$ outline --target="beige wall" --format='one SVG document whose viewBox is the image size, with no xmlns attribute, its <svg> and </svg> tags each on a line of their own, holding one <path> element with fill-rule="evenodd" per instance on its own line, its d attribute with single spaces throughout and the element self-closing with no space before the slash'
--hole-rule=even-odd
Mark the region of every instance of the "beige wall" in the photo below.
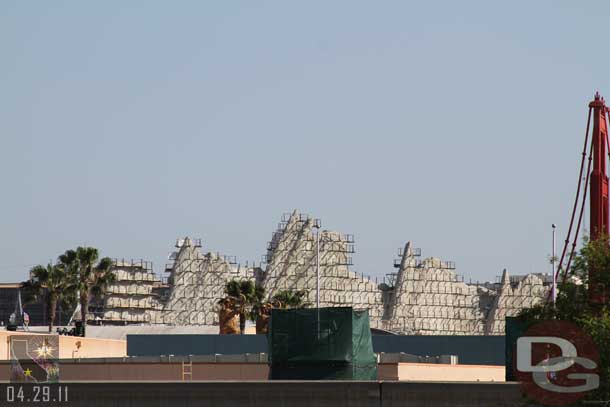
<svg viewBox="0 0 610 407">
<path fill-rule="evenodd" d="M 60 381 L 183 381 L 183 368 L 188 371 L 188 367 L 183 367 L 182 363 L 149 363 L 111 362 L 65 361 L 59 360 Z M 214 380 L 237 381 L 264 381 L 268 379 L 269 369 L 266 363 L 194 363 L 191 370 L 193 375 L 186 375 L 185 380 L 207 381 Z M 0 365 L 0 381 L 9 381 L 10 363 L 5 362 Z"/>
<path fill-rule="evenodd" d="M 59 335 L 59 359 L 76 358 L 91 358 L 114 357 L 127 357 L 127 344 L 125 340 L 102 339 Z M 10 359 L 9 348 L 9 343 L 11 335 L 12 336 L 45 335 L 38 333 L 0 331 L 0 360 L 6 360 Z M 57 336 L 52 333 L 51 336 Z"/>
<path fill-rule="evenodd" d="M 60 350 L 59 359 L 70 358 L 88 358 L 127 357 L 127 343 L 125 340 L 103 339 L 88 338 L 59 335 Z"/>
<path fill-rule="evenodd" d="M 183 369 L 182 363 L 105 363 L 101 364 L 93 363 L 60 363 L 60 377 L 62 381 L 95 380 L 106 380 L 181 381 Z M 191 376 L 186 375 L 185 380 L 238 380 L 242 381 L 255 380 L 268 380 L 268 365 L 260 363 L 193 363 Z"/>
<path fill-rule="evenodd" d="M 147 362 L 75 359 L 77 360 L 59 360 L 61 381 L 183 381 L 183 371 L 192 371 L 192 375 L 186 375 L 184 380 L 208 381 L 212 380 L 237 381 L 263 381 L 268 380 L 269 368 L 266 363 L 225 363 L 192 362 L 192 368 L 185 366 L 180 362 Z M 388 363 L 378 365 L 378 379 L 384 381 L 465 382 L 504 382 L 504 366 L 419 364 L 415 363 Z M 9 379 L 10 362 L 6 361 L 0 364 L 0 381 Z"/>
<path fill-rule="evenodd" d="M 428 364 L 422 363 L 386 363 L 378 365 L 378 376 L 379 380 L 399 381 L 447 381 L 470 382 L 474 381 L 489 382 L 505 382 L 505 366 L 469 365 Z"/>
</svg>

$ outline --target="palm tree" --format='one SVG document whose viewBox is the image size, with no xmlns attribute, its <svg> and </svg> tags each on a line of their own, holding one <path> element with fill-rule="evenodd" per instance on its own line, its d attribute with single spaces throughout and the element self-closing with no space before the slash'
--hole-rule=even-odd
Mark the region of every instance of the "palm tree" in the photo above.
<svg viewBox="0 0 610 407">
<path fill-rule="evenodd" d="M 31 281 L 26 282 L 26 288 L 32 296 L 40 296 L 46 288 L 46 297 L 48 313 L 48 322 L 49 332 L 52 332 L 53 326 L 55 321 L 58 302 L 64 300 L 68 302 L 74 299 L 74 292 L 71 277 L 65 267 L 61 264 L 49 264 L 45 267 L 39 264 L 30 270 Z"/>
<path fill-rule="evenodd" d="M 68 250 L 63 254 L 59 256 L 59 261 L 68 271 L 71 277 L 76 290 L 81 308 L 81 319 L 83 327 L 86 325 L 90 297 L 100 298 L 104 293 L 108 285 L 115 281 L 115 275 L 112 271 L 113 264 L 111 258 L 105 257 L 98 261 L 99 255 L 97 249 L 92 247 L 79 247 L 75 250 Z"/>
<path fill-rule="evenodd" d="M 239 334 L 239 317 L 238 312 L 235 305 L 235 301 L 233 297 L 226 297 L 218 300 L 219 324 L 220 328 L 219 332 L 222 336 L 222 334 Z"/>
<path fill-rule="evenodd" d="M 235 279 L 226 283 L 225 288 L 225 293 L 233 302 L 235 309 L 239 315 L 240 330 L 240 334 L 244 334 L 246 321 L 248 315 L 251 315 L 251 307 L 255 304 L 257 296 L 256 297 L 257 291 L 254 282 L 250 280 L 239 280 Z"/>
<path fill-rule="evenodd" d="M 287 290 L 279 291 L 276 295 L 272 296 L 270 300 L 266 301 L 264 300 L 265 292 L 262 287 L 256 286 L 256 299 L 252 307 L 251 315 L 251 319 L 256 322 L 256 334 L 267 334 L 268 332 L 269 321 L 272 309 L 276 308 L 280 309 L 295 308 L 304 308 L 309 306 L 312 304 L 304 300 L 307 298 L 307 290 L 295 290 L 297 291 Z"/>
<path fill-rule="evenodd" d="M 38 282 L 33 279 L 32 271 L 30 269 L 30 279 L 26 281 L 21 282 L 20 291 L 23 307 L 28 306 L 26 305 L 37 303 L 40 299 L 42 292 L 42 287 Z"/>
<path fill-rule="evenodd" d="M 268 330 L 268 324 L 270 316 L 271 310 L 273 308 L 273 304 L 265 299 L 265 291 L 264 287 L 260 285 L 255 285 L 255 294 L 252 305 L 250 315 L 250 319 L 255 322 L 256 326 L 256 334 L 267 334 Z"/>
<path fill-rule="evenodd" d="M 306 301 L 308 294 L 306 290 L 283 290 L 278 292 L 272 297 L 271 302 L 274 304 L 275 308 L 287 309 L 292 308 L 306 308 L 312 305 L 311 303 Z"/>
</svg>

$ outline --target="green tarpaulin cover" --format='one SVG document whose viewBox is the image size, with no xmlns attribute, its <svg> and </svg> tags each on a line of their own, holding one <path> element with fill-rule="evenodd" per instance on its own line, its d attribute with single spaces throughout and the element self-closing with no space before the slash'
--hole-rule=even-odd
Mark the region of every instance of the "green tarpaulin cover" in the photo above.
<svg viewBox="0 0 610 407">
<path fill-rule="evenodd" d="M 515 355 L 516 343 L 519 337 L 523 335 L 529 327 L 529 324 L 524 320 L 517 317 L 505 317 L 505 367 L 506 365 L 505 378 L 506 381 L 515 381 L 514 368 Z"/>
<path fill-rule="evenodd" d="M 271 379 L 282 380 L 298 379 L 303 380 L 377 380 L 376 356 L 373 351 L 368 314 L 368 310 L 356 311 L 349 307 L 338 307 L 336 308 L 272 310 L 268 341 L 269 351 L 269 361 L 271 368 Z"/>
</svg>

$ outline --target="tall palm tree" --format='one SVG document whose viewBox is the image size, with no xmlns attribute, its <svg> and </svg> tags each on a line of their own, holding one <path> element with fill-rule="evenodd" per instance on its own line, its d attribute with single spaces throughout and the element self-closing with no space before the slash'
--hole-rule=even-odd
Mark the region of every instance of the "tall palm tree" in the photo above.
<svg viewBox="0 0 610 407">
<path fill-rule="evenodd" d="M 232 297 L 226 296 L 228 297 L 223 298 L 218 301 L 219 323 L 219 332 L 221 335 L 226 334 L 239 334 L 239 317 L 237 309 L 235 305 L 235 299 Z"/>
<path fill-rule="evenodd" d="M 257 291 L 254 282 L 250 280 L 241 280 L 235 279 L 226 283 L 225 288 L 225 294 L 232 299 L 235 307 L 239 315 L 240 329 L 240 334 L 245 334 L 245 326 L 247 317 L 250 313 L 253 304 L 255 304 Z"/>
<path fill-rule="evenodd" d="M 295 308 L 305 308 L 311 305 L 306 299 L 308 294 L 306 290 L 285 290 L 277 292 L 269 301 L 265 301 L 265 290 L 261 287 L 256 285 L 255 300 L 251 309 L 251 319 L 256 322 L 256 334 L 268 334 L 269 321 L 272 309 L 276 308 L 280 309 Z"/>
<path fill-rule="evenodd" d="M 90 297 L 99 297 L 103 295 L 108 285 L 115 281 L 115 275 L 112 271 L 112 260 L 107 257 L 98 260 L 99 256 L 98 249 L 91 247 L 79 247 L 75 250 L 68 250 L 63 254 L 59 256 L 59 262 L 67 269 L 70 274 L 78 296 L 79 303 L 81 307 L 81 320 L 84 327 L 86 324 Z"/>
<path fill-rule="evenodd" d="M 26 283 L 27 289 L 32 295 L 37 296 L 41 295 L 46 288 L 46 298 L 48 313 L 48 322 L 49 332 L 52 332 L 53 326 L 55 321 L 58 301 L 63 301 L 71 302 L 74 298 L 74 289 L 68 270 L 61 264 L 49 264 L 46 267 L 41 265 L 37 265 L 30 270 L 31 280 Z"/>
<path fill-rule="evenodd" d="M 256 334 L 267 334 L 268 330 L 268 324 L 272 307 L 273 309 L 273 304 L 265 299 L 265 290 L 263 286 L 257 284 L 255 287 L 255 293 L 250 312 L 250 319 L 256 323 Z"/>
<path fill-rule="evenodd" d="M 275 308 L 280 308 L 284 309 L 293 308 L 306 308 L 312 305 L 310 302 L 306 301 L 308 294 L 306 290 L 283 290 L 278 292 L 272 297 L 271 302 L 274 304 Z"/>
</svg>

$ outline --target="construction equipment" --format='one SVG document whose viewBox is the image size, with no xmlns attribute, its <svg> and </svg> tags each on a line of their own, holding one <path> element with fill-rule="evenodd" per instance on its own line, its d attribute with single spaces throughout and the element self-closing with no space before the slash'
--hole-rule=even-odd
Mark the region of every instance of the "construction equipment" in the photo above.
<svg viewBox="0 0 610 407">
<path fill-rule="evenodd" d="M 587 186 L 590 186 L 590 237 L 592 241 L 608 237 L 609 233 L 608 217 L 609 211 L 608 187 L 609 183 L 606 166 L 606 154 L 610 157 L 610 145 L 608 137 L 607 117 L 610 113 L 603 97 L 596 92 L 594 100 L 590 102 L 580 169 L 576 193 L 567 234 L 561 256 L 559 260 L 559 266 L 555 276 L 558 281 L 565 282 L 574 256 L 584 212 L 587 195 Z M 593 268 L 589 272 L 589 294 L 590 302 L 594 304 L 605 304 L 610 297 L 609 292 L 602 282 L 601 274 L 608 271 Z M 565 268 L 563 266 L 571 241 L 571 246 Z M 589 138 L 591 119 L 593 119 L 593 129 Z M 578 216 L 574 233 L 572 234 L 577 213 L 578 211 Z M 584 167 L 587 160 L 586 173 Z M 585 182 L 583 186 L 583 173 Z"/>
</svg>

